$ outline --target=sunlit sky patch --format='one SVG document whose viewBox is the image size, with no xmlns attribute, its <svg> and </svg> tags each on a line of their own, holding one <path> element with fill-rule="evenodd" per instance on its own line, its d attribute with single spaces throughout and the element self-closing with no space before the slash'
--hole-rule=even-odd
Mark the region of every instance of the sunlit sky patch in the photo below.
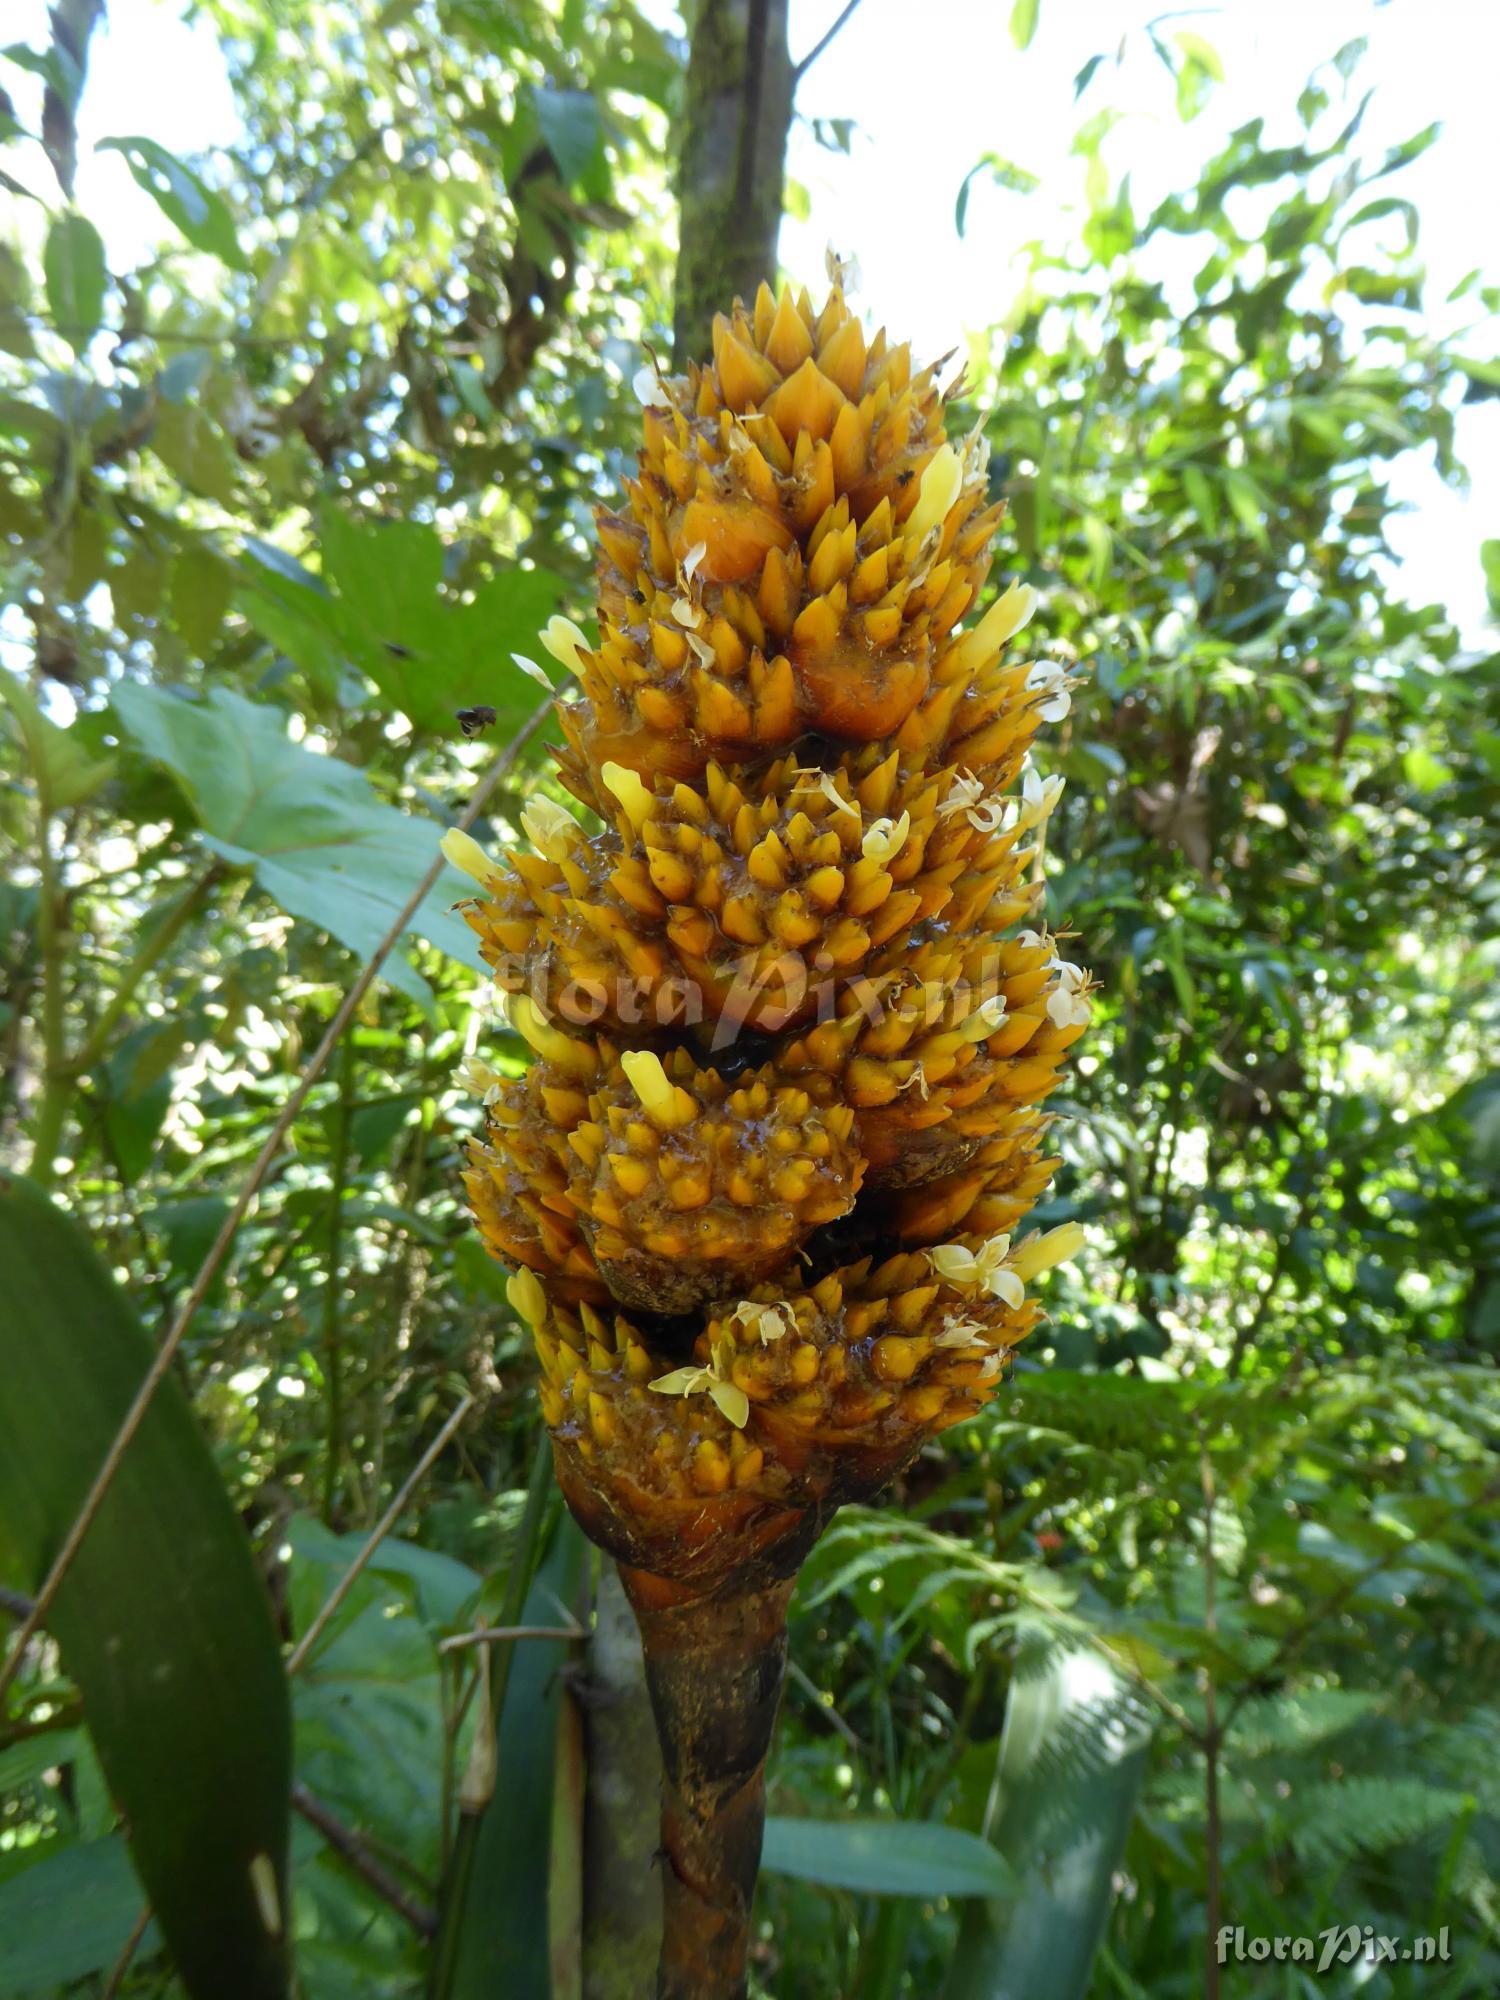
<svg viewBox="0 0 1500 2000">
<path fill-rule="evenodd" d="M 1260 0 L 1169 12 L 1136 0 L 1041 0 L 1038 34 L 1024 55 L 1010 41 L 1008 0 L 865 0 L 801 84 L 787 168 L 807 207 L 783 225 L 782 257 L 793 277 L 819 288 L 828 246 L 859 259 L 859 303 L 932 357 L 1005 318 L 1022 284 L 1024 244 L 1036 238 L 1061 249 L 1076 239 L 1084 216 L 1083 161 L 1070 153 L 1074 132 L 1086 112 L 1109 103 L 1124 114 L 1103 146 L 1113 176 L 1129 171 L 1137 215 L 1184 186 L 1236 126 L 1263 115 L 1270 145 L 1300 138 L 1295 99 L 1311 70 L 1356 35 L 1369 40 L 1357 87 L 1375 90 L 1361 137 L 1374 154 L 1441 119 L 1440 141 L 1389 185 L 1419 209 L 1430 321 L 1441 330 L 1474 326 L 1475 302 L 1442 303 L 1478 261 L 1500 279 L 1488 208 L 1494 177 L 1494 78 L 1500 74 L 1500 9 L 1482 0 Z M 111 0 L 80 114 L 79 203 L 101 229 L 115 267 L 129 268 L 160 236 L 161 216 L 117 154 L 91 150 L 106 135 L 139 132 L 184 155 L 222 145 L 238 124 L 223 61 L 210 26 L 184 24 L 176 0 Z M 1390 524 L 1401 562 L 1393 587 L 1414 603 L 1444 603 L 1470 645 L 1491 644 L 1478 544 L 1500 533 L 1500 400 L 1459 411 L 1457 448 L 1471 475 L 1467 492 L 1444 487 L 1428 451 L 1396 460 L 1392 486 L 1409 510 Z M 1178 120 L 1172 86 L 1143 29 L 1161 17 L 1167 33 L 1187 27 L 1217 48 L 1226 74 L 1191 125 Z M 1021 195 L 975 180 L 962 238 L 953 219 L 957 190 L 983 153 L 995 151 L 1037 177 L 1039 186 Z M 842 0 L 791 0 L 792 55 L 814 47 L 840 10 Z M 7 0 L 7 39 L 46 43 L 46 0 Z M 1168 240 L 1157 254 L 1170 281 L 1174 254 L 1185 287 L 1200 253 Z M 817 143 L 815 121 L 853 120 L 847 154 Z M 1074 77 L 1092 56 L 1105 55 L 1083 106 L 1074 110 Z M 1491 324 L 1466 340 L 1466 349 L 1488 358 L 1500 351 L 1500 330 Z M 655 0 L 652 17 L 681 27 L 671 9 Z"/>
</svg>

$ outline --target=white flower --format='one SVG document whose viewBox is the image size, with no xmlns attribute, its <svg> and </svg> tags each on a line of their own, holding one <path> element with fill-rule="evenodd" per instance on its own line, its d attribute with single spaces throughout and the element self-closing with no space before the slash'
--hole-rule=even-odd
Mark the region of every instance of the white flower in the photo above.
<svg viewBox="0 0 1500 2000">
<path fill-rule="evenodd" d="M 945 818 L 957 812 L 967 812 L 983 798 L 983 783 L 967 770 L 960 768 L 955 774 L 947 797 L 937 808 L 938 816 Z"/>
<path fill-rule="evenodd" d="M 782 1300 L 769 1305 L 763 1305 L 749 1301 L 742 1301 L 730 1316 L 730 1324 L 738 1323 L 757 1336 L 762 1346 L 784 1337 L 796 1328 L 795 1314 L 789 1302 Z"/>
<path fill-rule="evenodd" d="M 697 571 L 707 553 L 707 542 L 700 540 L 688 550 L 681 563 L 681 574 L 686 586 L 691 586 Z"/>
<path fill-rule="evenodd" d="M 637 372 L 632 381 L 632 390 L 642 406 L 659 405 L 665 400 L 659 388 L 658 372 L 652 364 L 645 364 Z"/>
<path fill-rule="evenodd" d="M 511 652 L 511 658 L 522 671 L 550 692 L 553 690 L 553 684 L 549 676 L 543 668 L 533 660 L 516 652 Z"/>
<path fill-rule="evenodd" d="M 918 1061 L 914 1063 L 911 1075 L 897 1086 L 897 1095 L 903 1094 L 915 1086 L 924 1102 L 929 1099 L 930 1093 L 928 1080 L 922 1063 Z"/>
<path fill-rule="evenodd" d="M 1004 993 L 996 993 L 979 1004 L 958 1026 L 958 1031 L 969 1041 L 987 1040 L 1003 1026 L 1008 1016 Z"/>
<path fill-rule="evenodd" d="M 909 812 L 903 812 L 898 819 L 880 818 L 873 821 L 863 834 L 861 848 L 862 856 L 881 862 L 889 861 L 899 854 L 909 835 L 911 822 Z"/>
<path fill-rule="evenodd" d="M 987 1331 L 981 1322 L 962 1315 L 950 1315 L 945 1320 L 941 1329 L 934 1339 L 934 1346 L 938 1348 L 967 1348 L 987 1345 Z"/>
<path fill-rule="evenodd" d="M 1013 801 L 998 801 L 990 800 L 970 808 L 966 815 L 971 826 L 988 836 L 1001 830 L 1009 820 L 1017 816 Z"/>
<path fill-rule="evenodd" d="M 831 773 L 814 767 L 794 767 L 793 774 L 802 781 L 796 790 L 818 789 L 834 808 L 857 819 L 861 817 L 859 810 L 841 794 Z"/>
<path fill-rule="evenodd" d="M 693 604 L 691 600 L 685 596 L 678 596 L 672 603 L 672 614 L 679 624 L 690 629 L 696 628 L 701 621 L 703 614 L 700 608 Z"/>
<path fill-rule="evenodd" d="M 852 255 L 846 258 L 840 257 L 830 242 L 825 247 L 825 271 L 831 285 L 836 286 L 847 294 L 860 287 L 860 268 L 857 258 Z"/>
<path fill-rule="evenodd" d="M 1017 943 L 1025 948 L 1035 950 L 1049 948 L 1050 940 L 1043 934 L 1031 929 L 1026 929 L 1019 933 Z"/>
<path fill-rule="evenodd" d="M 976 1253 L 959 1244 L 942 1245 L 927 1252 L 929 1263 L 940 1278 L 960 1290 L 984 1289 L 1014 1310 L 1024 1302 L 1024 1286 L 1014 1272 L 1004 1267 L 1010 1246 L 1010 1235 L 1002 1234 L 989 1239 Z"/>
<path fill-rule="evenodd" d="M 1065 779 L 1059 774 L 1045 780 L 1029 765 L 1023 776 L 1023 823 L 1027 825 L 1045 821 L 1054 810 L 1065 786 Z"/>
<path fill-rule="evenodd" d="M 1054 1024 L 1060 1028 L 1075 1026 L 1087 1026 L 1091 1019 L 1091 1010 L 1086 999 L 1068 994 L 1060 989 L 1050 995 L 1047 1004 L 1047 1012 Z"/>
<path fill-rule="evenodd" d="M 475 1055 L 469 1055 L 454 1071 L 455 1081 L 480 1100 L 486 1108 L 499 1101 L 504 1081 L 495 1070 Z"/>
<path fill-rule="evenodd" d="M 1043 661 L 1037 663 L 1029 673 L 1025 684 L 1027 689 L 1044 693 L 1046 698 L 1038 706 L 1038 711 L 1044 721 L 1059 722 L 1070 712 L 1071 700 L 1067 691 L 1064 669 L 1052 662 Z"/>
<path fill-rule="evenodd" d="M 743 1428 L 748 1420 L 750 1400 L 736 1384 L 723 1379 L 713 1368 L 690 1366 L 678 1369 L 652 1381 L 648 1386 L 657 1393 L 686 1396 L 698 1393 L 707 1393 L 726 1420 L 736 1428 Z"/>
</svg>

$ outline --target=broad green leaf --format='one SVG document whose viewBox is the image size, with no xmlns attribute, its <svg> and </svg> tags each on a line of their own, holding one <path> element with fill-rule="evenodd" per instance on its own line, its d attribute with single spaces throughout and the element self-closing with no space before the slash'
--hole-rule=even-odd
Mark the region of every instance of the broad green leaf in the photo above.
<svg viewBox="0 0 1500 2000">
<path fill-rule="evenodd" d="M 61 728 L 44 715 L 29 688 L 18 676 L 0 671 L 0 709 L 6 710 L 10 731 L 20 744 L 43 811 L 48 816 L 89 800 L 107 783 L 114 771 L 114 759 L 90 757 L 72 730 Z"/>
<path fill-rule="evenodd" d="M 419 728 L 451 737 L 457 711 L 480 702 L 497 708 L 502 728 L 518 724 L 536 705 L 535 689 L 509 658 L 512 651 L 535 655 L 538 633 L 556 608 L 561 584 L 550 572 L 509 567 L 479 587 L 472 602 L 461 604 L 442 594 L 443 546 L 434 528 L 420 522 L 363 520 L 327 506 L 320 517 L 324 575 L 338 593 L 333 603 L 281 588 L 275 592 L 284 617 L 294 611 L 299 630 L 281 629 L 291 645 L 316 650 L 325 623 L 342 638 L 345 656 L 373 680 L 392 707 L 401 709 Z"/>
<path fill-rule="evenodd" d="M 200 703 L 137 682 L 122 682 L 114 692 L 115 713 L 148 755 L 165 765 L 182 786 L 198 817 L 205 845 L 230 862 L 252 867 L 263 889 L 290 914 L 320 926 L 364 959 L 378 944 L 432 858 L 436 835 L 430 822 L 406 816 L 376 799 L 364 772 L 289 741 L 281 713 L 219 687 Z M 412 930 L 451 954 L 472 962 L 468 931 L 448 908 L 470 888 L 465 878 L 448 869 L 413 918 Z M 382 974 L 400 990 L 425 1001 L 430 990 L 408 962 L 393 952 Z"/>
<path fill-rule="evenodd" d="M 154 139 L 138 136 L 122 136 L 99 140 L 97 150 L 121 152 L 137 184 L 147 192 L 193 246 L 202 250 L 241 272 L 250 266 L 239 244 L 235 221 L 223 197 L 204 183 L 200 176 Z"/>
<path fill-rule="evenodd" d="M 1014 1893 L 966 1907 L 943 2000 L 1085 2000 L 1092 1962 L 1113 1900 L 1115 1875 L 1145 1771 L 1150 1731 L 1125 1683 L 1092 1649 L 1052 1653 L 1039 1674 L 1013 1681 L 987 1817 L 989 1836 L 1013 1871 Z"/>
<path fill-rule="evenodd" d="M 53 222 L 46 241 L 43 263 L 47 301 L 54 328 L 82 355 L 101 323 L 107 274 L 103 242 L 93 224 L 77 211 L 66 211 Z"/>
<path fill-rule="evenodd" d="M 1040 0 L 1013 0 L 1009 26 L 1014 45 L 1020 50 L 1028 48 L 1035 34 L 1038 23 Z"/>
<path fill-rule="evenodd" d="M 175 1378 L 161 1385 L 59 1592 L 47 1623 L 79 1692 L 110 1788 L 127 1822 L 135 1862 L 183 1982 L 193 2000 L 284 2000 L 286 1855 L 290 1776 L 290 1714 L 277 1634 L 246 1536 Z M 153 1349 L 83 1234 L 33 1183 L 0 1177 L 0 1266 L 6 1273 L 6 1308 L 0 1326 L 0 1547 L 27 1589 L 38 1587 L 151 1364 Z"/>
<path fill-rule="evenodd" d="M 33 2000 L 113 1967 L 142 1910 L 144 1895 L 131 1864 L 124 1836 L 112 1835 L 105 1840 L 44 1849 L 37 1859 L 0 1884 L 0 2000 Z M 137 1955 L 144 1960 L 160 1949 L 160 1931 L 153 1920 L 142 1939 Z"/>
<path fill-rule="evenodd" d="M 928 1898 L 994 1896 L 1005 1894 L 1013 1882 L 1010 1867 L 991 1845 L 976 1834 L 938 1823 L 879 1819 L 807 1820 L 773 1816 L 767 1819 L 762 1866 L 772 1872 L 866 1894 Z"/>
</svg>

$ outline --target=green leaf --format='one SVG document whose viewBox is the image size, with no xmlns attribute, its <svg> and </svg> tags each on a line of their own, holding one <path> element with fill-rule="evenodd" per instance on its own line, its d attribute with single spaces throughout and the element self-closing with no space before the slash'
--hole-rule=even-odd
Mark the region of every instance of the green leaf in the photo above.
<svg viewBox="0 0 1500 2000">
<path fill-rule="evenodd" d="M 597 196 L 608 191 L 597 186 L 598 171 L 603 162 L 603 131 L 600 108 L 591 92 L 540 85 L 533 88 L 532 99 L 542 136 L 558 167 L 564 182 L 573 187 L 589 182 L 589 192 Z"/>
<path fill-rule="evenodd" d="M 248 271 L 248 261 L 239 244 L 234 218 L 222 196 L 205 184 L 201 177 L 155 140 L 140 136 L 122 136 L 99 140 L 96 150 L 120 152 L 138 185 L 149 194 L 190 243 L 234 269 Z"/>
<path fill-rule="evenodd" d="M 0 711 L 8 712 L 10 731 L 20 743 L 45 816 L 86 802 L 106 784 L 114 772 L 114 760 L 91 758 L 72 730 L 59 727 L 44 715 L 27 685 L 14 674 L 0 672 Z"/>
<path fill-rule="evenodd" d="M 111 1791 L 128 1823 L 134 1860 L 184 1985 L 194 2000 L 282 2000 L 287 1991 L 284 1925 L 290 1774 L 290 1711 L 278 1640 L 250 1547 L 179 1384 L 170 1376 L 157 1391 L 48 1617 L 66 1669 L 76 1682 Z M 6 1560 L 32 1590 L 39 1585 L 151 1364 L 153 1348 L 81 1231 L 33 1183 L 0 1178 L 0 1267 L 6 1272 L 6 1311 L 0 1321 L 0 1530 Z"/>
<path fill-rule="evenodd" d="M 263 889 L 290 914 L 316 924 L 364 959 L 372 953 L 431 859 L 438 834 L 430 822 L 402 814 L 378 801 L 363 771 L 289 741 L 282 713 L 218 687 L 200 704 L 169 690 L 123 681 L 114 691 L 114 710 L 147 754 L 171 770 L 195 809 L 206 845 L 230 862 L 252 867 Z M 449 868 L 416 913 L 411 929 L 454 956 L 473 962 L 469 932 L 448 907 L 469 890 L 468 880 Z M 425 1002 L 431 998 L 427 984 L 399 954 L 392 953 L 382 973 L 394 987 Z"/>
<path fill-rule="evenodd" d="M 1181 474 L 1185 492 L 1202 527 L 1211 539 L 1218 533 L 1218 508 L 1212 483 L 1206 472 L 1199 466 L 1190 463 L 1183 466 Z"/>
<path fill-rule="evenodd" d="M 773 1872 L 865 1894 L 927 1898 L 993 1896 L 1005 1894 L 1013 1882 L 1010 1868 L 990 1844 L 972 1832 L 936 1823 L 865 1818 L 841 1821 L 807 1820 L 773 1816 L 767 1820 L 762 1866 Z"/>
<path fill-rule="evenodd" d="M 151 449 L 190 491 L 228 506 L 235 500 L 238 475 L 238 463 L 226 437 L 197 405 L 166 402 L 159 403 L 150 439 Z"/>
<path fill-rule="evenodd" d="M 1420 793 L 1426 794 L 1437 790 L 1452 780 L 1452 771 L 1424 744 L 1416 744 L 1405 750 L 1402 761 L 1404 773 L 1409 783 Z"/>
<path fill-rule="evenodd" d="M 1256 481 L 1247 473 L 1232 468 L 1224 473 L 1224 486 L 1231 510 L 1246 532 L 1263 548 L 1270 546 L 1266 524 L 1267 501 Z"/>
<path fill-rule="evenodd" d="M 82 355 L 101 323 L 107 274 L 103 243 L 95 226 L 77 211 L 68 211 L 54 220 L 46 241 L 43 263 L 47 303 L 54 326 L 77 352 Z"/>
<path fill-rule="evenodd" d="M 1493 605 L 1500 606 L 1500 538 L 1489 538 L 1481 542 L 1480 553 L 1487 593 Z"/>
<path fill-rule="evenodd" d="M 1038 25 L 1040 0 L 1014 0 L 1010 18 L 1010 31 L 1013 42 L 1017 49 L 1024 50 L 1030 46 Z"/>
<path fill-rule="evenodd" d="M 124 1836 L 113 1835 L 105 1840 L 50 1849 L 0 1885 L 0 1996 L 38 1996 L 112 1968 L 139 1917 L 145 1897 L 131 1865 Z M 160 1949 L 160 1934 L 154 1921 L 142 1939 L 138 1954 L 144 1959 Z"/>
<path fill-rule="evenodd" d="M 496 1791 L 480 1822 L 451 1990 L 452 2000 L 491 2000 L 498 1994 L 550 1994 L 549 1966 L 552 1942 L 548 1900 L 557 1745 L 567 1645 L 558 1641 L 530 1641 L 514 1646 L 498 1732 Z M 563 1513 L 525 1601 L 521 1624 L 555 1624 L 562 1608 L 573 1614 L 588 1570 L 590 1548 L 570 1514 Z"/>
<path fill-rule="evenodd" d="M 172 621 L 195 657 L 202 659 L 210 652 L 221 630 L 233 591 L 233 573 L 227 562 L 204 540 L 197 540 L 180 550 L 172 569 L 168 604 Z"/>
<path fill-rule="evenodd" d="M 1023 194 L 1032 192 L 1040 184 L 1038 176 L 995 153 L 991 152 L 984 155 L 963 179 L 955 205 L 955 228 L 960 237 L 964 235 L 971 186 L 976 176 L 986 171 L 998 186 L 1009 191 Z"/>
<path fill-rule="evenodd" d="M 562 586 L 549 571 L 504 569 L 478 588 L 472 603 L 460 604 L 440 594 L 445 551 L 435 529 L 420 522 L 363 520 L 328 506 L 320 517 L 324 573 L 339 593 L 332 607 L 298 596 L 297 606 L 312 628 L 303 639 L 314 646 L 318 624 L 331 618 L 348 656 L 419 729 L 452 736 L 457 711 L 480 702 L 497 708 L 501 727 L 516 726 L 535 706 L 534 688 L 508 658 L 512 651 L 535 654 L 537 634 L 556 608 Z"/>
<path fill-rule="evenodd" d="M 1015 1893 L 966 1907 L 943 2000 L 1082 2000 L 1113 1898 L 1114 1880 L 1145 1772 L 1150 1730 L 1122 1681 L 1096 1652 L 1059 1650 L 1049 1656 L 1040 1674 L 1014 1680 L 987 1815 L 998 1852 L 1012 1865 Z"/>
</svg>

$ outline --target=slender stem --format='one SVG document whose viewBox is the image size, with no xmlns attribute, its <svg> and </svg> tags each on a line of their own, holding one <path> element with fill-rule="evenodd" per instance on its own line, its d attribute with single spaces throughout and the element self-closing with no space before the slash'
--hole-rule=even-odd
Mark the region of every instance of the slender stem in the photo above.
<svg viewBox="0 0 1500 2000">
<path fill-rule="evenodd" d="M 346 1826 L 299 1781 L 292 1788 L 292 1803 L 296 1811 L 322 1834 L 329 1845 L 363 1881 L 423 1937 L 431 1936 L 437 1927 L 436 1911 L 409 1893 L 374 1854 L 356 1832 Z"/>
<path fill-rule="evenodd" d="M 419 1484 L 474 1405 L 474 1397 L 466 1392 L 397 1493 L 355 1558 L 317 1614 L 288 1660 L 286 1670 L 289 1677 L 294 1676 L 304 1664 L 316 1642 L 355 1582 L 399 1517 Z"/>
<path fill-rule="evenodd" d="M 0 1676 L 0 1698 L 8 1688 L 33 1637 L 42 1624 L 108 1492 L 120 1464 L 176 1354 L 284 1138 L 387 957 L 403 935 L 445 864 L 439 851 L 349 990 L 302 1077 L 289 1095 L 206 1256 L 189 1291 L 129 1409 L 39 1591 L 33 1612 L 20 1629 Z M 459 825 L 470 826 L 525 744 L 551 713 L 552 701 L 542 703 L 481 780 Z"/>
<path fill-rule="evenodd" d="M 322 1320 L 323 1370 L 326 1394 L 326 1425 L 322 1496 L 322 1518 L 331 1524 L 338 1492 L 340 1459 L 342 1455 L 343 1396 L 340 1312 L 342 1295 L 341 1270 L 344 1200 L 349 1154 L 349 1138 L 354 1092 L 355 1070 L 352 1034 L 342 1044 L 327 1226 L 326 1270 Z"/>
<path fill-rule="evenodd" d="M 113 2000 L 120 1990 L 131 1963 L 149 1925 L 152 1913 L 150 1903 L 145 1903 L 142 1908 L 121 1950 L 101 1992 L 101 2000 Z"/>
<path fill-rule="evenodd" d="M 64 1016 L 65 928 L 60 921 L 61 886 L 54 852 L 51 816 L 44 813 L 39 826 L 39 890 L 37 920 L 38 947 L 42 965 L 42 994 L 41 1017 L 44 1064 L 43 1093 L 34 1126 L 30 1176 L 45 1186 L 53 1181 L 70 1092 L 63 1075 L 65 1028 Z"/>
<path fill-rule="evenodd" d="M 1220 1798 L 1220 1758 L 1221 1736 L 1217 1712 L 1217 1688 L 1213 1666 L 1205 1664 L 1203 1688 L 1205 1722 L 1202 1741 L 1205 1761 L 1205 1835 L 1206 1863 L 1205 1958 L 1205 2000 L 1220 2000 L 1221 1971 L 1217 1948 L 1222 1906 L 1222 1828 Z M 1216 1634 L 1216 1561 L 1214 1547 L 1215 1477 L 1207 1442 L 1202 1443 L 1200 1459 L 1204 1505 L 1204 1631 L 1211 1640 Z"/>
<path fill-rule="evenodd" d="M 733 1593 L 687 1599 L 640 1572 L 621 1567 L 621 1574 L 641 1628 L 647 1681 L 663 1756 L 663 1931 L 657 2000 L 744 2000 L 751 1913 L 764 1829 L 766 1760 L 784 1683 L 787 1651 L 786 1612 L 796 1578 Z"/>
<path fill-rule="evenodd" d="M 803 59 L 793 67 L 793 83 L 798 83 L 809 69 L 831 44 L 861 4 L 861 0 L 848 0 L 830 27 Z"/>
</svg>

